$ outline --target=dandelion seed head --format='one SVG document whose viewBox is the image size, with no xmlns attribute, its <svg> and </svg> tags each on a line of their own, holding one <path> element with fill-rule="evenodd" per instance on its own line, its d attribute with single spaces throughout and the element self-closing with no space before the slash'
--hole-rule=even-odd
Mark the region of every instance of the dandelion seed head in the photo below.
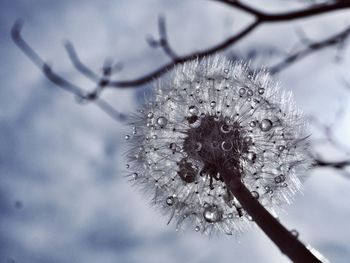
<svg viewBox="0 0 350 263">
<path fill-rule="evenodd" d="M 227 188 L 219 172 L 224 169 L 240 179 L 262 205 L 272 210 L 282 204 L 290 203 L 294 194 L 300 190 L 301 178 L 309 162 L 305 152 L 306 145 L 304 129 L 305 123 L 302 114 L 295 106 L 291 93 L 283 91 L 266 71 L 250 72 L 248 66 L 241 62 L 232 62 L 220 56 L 213 56 L 204 59 L 187 62 L 175 68 L 170 77 L 159 81 L 153 98 L 143 106 L 132 122 L 133 132 L 125 137 L 130 146 L 127 156 L 128 162 L 127 167 L 131 180 L 152 195 L 152 202 L 170 217 L 169 221 L 175 221 L 177 230 L 189 224 L 196 232 L 205 233 L 221 232 L 229 235 L 239 233 L 251 224 L 251 218 Z"/>
</svg>

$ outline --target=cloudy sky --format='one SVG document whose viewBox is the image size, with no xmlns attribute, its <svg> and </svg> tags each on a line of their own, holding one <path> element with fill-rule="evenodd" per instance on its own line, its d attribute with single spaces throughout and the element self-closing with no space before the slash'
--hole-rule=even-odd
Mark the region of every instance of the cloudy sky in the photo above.
<svg viewBox="0 0 350 263">
<path fill-rule="evenodd" d="M 123 167 L 124 136 L 127 130 L 123 123 L 116 122 L 93 105 L 78 105 L 73 96 L 57 88 L 44 77 L 10 40 L 10 28 L 17 17 L 25 20 L 23 35 L 31 44 L 61 75 L 85 88 L 93 88 L 93 84 L 74 71 L 62 47 L 62 40 L 70 39 L 75 45 L 83 61 L 98 72 L 107 56 L 126 65 L 116 78 L 128 79 L 149 71 L 166 62 L 167 58 L 158 50 L 150 49 L 145 40 L 145 35 L 157 33 L 157 16 L 161 13 L 166 14 L 171 44 L 180 55 L 211 46 L 243 27 L 251 18 L 217 3 L 203 0 L 139 0 L 97 1 L 1 0 L 0 5 L 0 209 L 0 262 L 52 263 L 73 262 L 129 263 L 178 262 L 251 262 L 274 263 L 289 262 L 257 227 L 238 237 L 204 237 L 190 229 L 181 233 L 176 232 L 174 225 L 166 226 L 167 219 L 154 210 L 138 191 L 132 187 L 122 173 Z M 304 194 L 297 196 L 293 204 L 283 208 L 280 218 L 288 228 L 298 230 L 303 241 L 311 244 L 333 262 L 347 262 L 350 257 L 350 235 L 349 220 L 350 180 L 330 170 L 312 171 L 304 186 Z M 350 93 L 342 83 L 342 77 L 349 79 L 350 53 L 345 50 L 342 64 L 334 64 L 335 49 L 328 49 L 311 56 L 278 75 L 283 87 L 294 92 L 297 103 L 306 113 L 316 117 L 326 124 L 333 122 L 337 110 L 344 106 L 345 114 L 336 126 L 336 136 L 342 144 L 350 146 L 350 114 L 348 109 Z M 234 48 L 236 53 L 245 54 L 252 49 L 276 49 L 280 55 L 289 52 L 296 43 L 296 29 L 302 27 L 312 39 L 322 39 L 350 24 L 349 10 L 287 24 L 264 25 Z M 136 90 L 108 90 L 102 95 L 118 109 L 126 114 L 136 111 L 146 91 L 152 90 L 152 83 Z M 268 0 L 261 7 L 261 1 L 252 1 L 265 10 L 277 11 L 303 6 L 291 1 Z M 338 157 L 338 153 L 325 146 L 322 153 L 329 158 Z M 277 57 L 265 61 L 266 66 Z"/>
</svg>

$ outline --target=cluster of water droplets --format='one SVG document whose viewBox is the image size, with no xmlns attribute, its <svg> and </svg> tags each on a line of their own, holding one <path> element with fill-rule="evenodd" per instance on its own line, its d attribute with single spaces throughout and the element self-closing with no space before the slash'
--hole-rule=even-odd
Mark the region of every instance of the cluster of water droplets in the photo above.
<svg viewBox="0 0 350 263">
<path fill-rule="evenodd" d="M 126 167 L 132 181 L 147 192 L 153 194 L 152 203 L 161 208 L 169 217 L 169 223 L 175 217 L 177 230 L 189 223 L 196 232 L 207 233 L 215 231 L 231 234 L 241 232 L 252 220 L 232 194 L 228 191 L 219 171 L 222 166 L 239 171 L 242 180 L 254 198 L 270 209 L 282 203 L 288 203 L 300 187 L 299 171 L 303 171 L 306 158 L 304 154 L 303 124 L 300 112 L 295 108 L 290 94 L 285 93 L 272 81 L 267 73 L 262 71 L 251 75 L 246 65 L 239 63 L 232 63 L 218 56 L 186 63 L 175 70 L 170 80 L 159 85 L 153 99 L 146 103 L 132 123 L 132 132 L 124 137 L 131 145 L 127 155 L 128 161 Z"/>
</svg>

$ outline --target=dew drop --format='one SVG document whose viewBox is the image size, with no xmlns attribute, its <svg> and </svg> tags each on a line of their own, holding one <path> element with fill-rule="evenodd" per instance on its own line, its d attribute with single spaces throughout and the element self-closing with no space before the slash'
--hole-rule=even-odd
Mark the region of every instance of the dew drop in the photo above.
<svg viewBox="0 0 350 263">
<path fill-rule="evenodd" d="M 208 207 L 204 209 L 203 216 L 206 221 L 210 223 L 214 223 L 220 221 L 221 219 L 221 214 L 217 207 L 215 206 L 208 206 Z"/>
<path fill-rule="evenodd" d="M 221 132 L 225 133 L 229 133 L 231 131 L 231 127 L 229 125 L 225 124 L 222 124 L 220 128 Z"/>
<path fill-rule="evenodd" d="M 265 89 L 263 88 L 259 88 L 258 91 L 258 92 L 261 96 L 265 91 Z"/>
<path fill-rule="evenodd" d="M 251 121 L 249 124 L 250 127 L 255 127 L 256 125 L 256 121 Z"/>
<path fill-rule="evenodd" d="M 257 156 L 256 155 L 254 152 L 248 152 L 247 154 L 247 158 L 250 162 L 254 162 L 255 161 Z"/>
<path fill-rule="evenodd" d="M 151 119 L 151 117 L 152 119 L 154 115 L 153 112 L 149 112 L 147 115 L 147 117 Z"/>
<path fill-rule="evenodd" d="M 192 183 L 196 181 L 197 171 L 192 166 L 192 164 L 186 161 L 186 158 L 184 158 L 179 164 L 179 170 L 177 173 L 184 182 L 188 183 Z"/>
<path fill-rule="evenodd" d="M 174 151 L 176 150 L 177 145 L 174 143 L 170 143 L 169 148 Z"/>
<path fill-rule="evenodd" d="M 232 142 L 230 141 L 223 141 L 221 145 L 222 150 L 226 151 L 230 151 L 233 147 Z"/>
<path fill-rule="evenodd" d="M 199 113 L 199 111 L 197 107 L 195 106 L 190 106 L 189 109 L 189 113 L 193 116 L 197 116 Z"/>
<path fill-rule="evenodd" d="M 265 132 L 270 130 L 272 128 L 273 124 L 271 120 L 267 119 L 263 119 L 260 125 L 261 130 Z"/>
<path fill-rule="evenodd" d="M 275 177 L 274 179 L 275 183 L 281 183 L 285 181 L 285 176 L 281 174 L 281 175 Z"/>
<path fill-rule="evenodd" d="M 279 146 L 278 147 L 278 151 L 283 151 L 285 148 L 285 146 L 281 145 Z"/>
<path fill-rule="evenodd" d="M 129 140 L 130 139 L 130 135 L 125 135 L 125 140 Z"/>
<path fill-rule="evenodd" d="M 153 134 L 152 139 L 157 139 L 158 138 L 157 135 L 154 135 Z"/>
<path fill-rule="evenodd" d="M 252 191 L 251 193 L 254 198 L 257 199 L 259 198 L 259 193 L 256 191 Z"/>
<path fill-rule="evenodd" d="M 297 238 L 299 235 L 298 231 L 294 229 L 289 232 L 293 235 L 293 236 Z"/>
<path fill-rule="evenodd" d="M 137 173 L 133 173 L 132 176 L 132 177 L 135 181 L 138 177 L 138 174 Z"/>
<path fill-rule="evenodd" d="M 196 226 L 195 229 L 196 232 L 199 232 L 200 231 L 200 227 L 198 226 Z"/>
<path fill-rule="evenodd" d="M 210 105 L 212 109 L 213 108 L 216 106 L 216 102 L 215 101 L 211 101 Z"/>
<path fill-rule="evenodd" d="M 239 91 L 239 95 L 244 95 L 246 93 L 246 89 L 244 88 L 240 88 Z"/>
<path fill-rule="evenodd" d="M 161 116 L 163 117 L 159 117 L 157 120 L 157 124 L 162 128 L 163 128 L 167 125 L 168 121 L 165 117 Z"/>
<path fill-rule="evenodd" d="M 125 165 L 126 169 L 130 168 L 130 166 L 131 165 L 127 164 Z"/>
<path fill-rule="evenodd" d="M 248 144 L 251 144 L 253 141 L 252 137 L 249 136 L 244 138 L 244 142 Z"/>
<path fill-rule="evenodd" d="M 133 133 L 134 135 L 138 133 L 137 132 L 136 130 L 133 130 Z"/>
<path fill-rule="evenodd" d="M 166 203 L 168 206 L 172 206 L 173 205 L 175 201 L 173 196 L 169 196 L 168 198 L 167 196 Z"/>
<path fill-rule="evenodd" d="M 234 218 L 233 217 L 233 214 L 231 213 L 230 213 L 226 216 L 230 219 Z"/>
<path fill-rule="evenodd" d="M 200 126 L 201 122 L 201 121 L 197 116 L 193 116 L 188 118 L 187 119 L 189 123 L 189 126 L 192 128 L 196 128 Z"/>
<path fill-rule="evenodd" d="M 253 91 L 250 89 L 248 89 L 247 94 L 248 96 L 252 96 L 253 95 Z"/>
<path fill-rule="evenodd" d="M 225 68 L 227 69 L 224 69 L 224 73 L 227 73 L 225 74 L 229 73 L 229 69 Z"/>
</svg>

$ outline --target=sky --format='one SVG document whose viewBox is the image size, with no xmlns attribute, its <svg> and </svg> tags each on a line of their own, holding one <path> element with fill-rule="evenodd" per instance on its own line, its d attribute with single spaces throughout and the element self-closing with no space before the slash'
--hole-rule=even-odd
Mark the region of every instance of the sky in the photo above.
<svg viewBox="0 0 350 263">
<path fill-rule="evenodd" d="M 73 69 L 62 45 L 65 39 L 72 41 L 84 62 L 96 71 L 100 71 L 106 56 L 124 64 L 124 68 L 115 78 L 128 79 L 147 73 L 169 60 L 160 50 L 150 48 L 145 40 L 146 35 L 157 35 L 157 18 L 159 14 L 166 14 L 169 38 L 178 55 L 209 47 L 221 41 L 244 26 L 251 18 L 214 1 L 184 0 L 173 1 L 157 0 L 80 1 L 16 0 L 0 0 L 0 213 L 0 262 L 12 263 L 99 262 L 103 263 L 204 262 L 247 262 L 278 263 L 289 262 L 256 226 L 238 237 L 220 236 L 211 237 L 203 236 L 190 229 L 176 233 L 174 224 L 166 225 L 167 221 L 123 175 L 125 164 L 123 157 L 126 148 L 123 136 L 129 131 L 125 124 L 115 121 L 92 104 L 79 105 L 73 96 L 59 89 L 47 80 L 10 39 L 10 29 L 15 20 L 21 17 L 24 21 L 23 36 L 59 74 L 88 90 L 95 86 Z M 298 230 L 300 239 L 316 248 L 332 262 L 347 262 L 350 255 L 350 233 L 349 222 L 350 179 L 331 170 L 311 170 L 303 186 L 303 194 L 296 196 L 293 205 L 283 207 L 279 217 L 287 228 Z M 307 115 L 311 115 L 326 124 L 332 123 L 339 109 L 344 108 L 344 117 L 335 125 L 336 139 L 350 148 L 350 114 L 349 107 L 350 93 L 343 84 L 342 79 L 350 79 L 347 73 L 350 63 L 350 53 L 345 49 L 342 63 L 335 64 L 336 49 L 327 49 L 309 57 L 276 76 L 283 88 L 293 91 L 297 104 Z M 252 50 L 276 50 L 279 55 L 288 54 L 297 44 L 297 29 L 302 28 L 311 39 L 322 39 L 350 24 L 349 10 L 300 21 L 275 25 L 264 25 L 235 47 L 232 51 L 243 55 Z M 139 108 L 146 93 L 151 93 L 153 84 L 149 83 L 137 89 L 108 89 L 101 95 L 122 113 L 131 114 Z M 272 0 L 262 2 L 255 0 L 253 4 L 271 12 L 301 7 L 302 3 Z M 319 149 L 326 158 L 343 158 L 338 152 L 326 145 Z M 277 56 L 261 62 L 266 66 L 278 60 Z M 320 130 L 310 129 L 315 140 Z"/>
</svg>

